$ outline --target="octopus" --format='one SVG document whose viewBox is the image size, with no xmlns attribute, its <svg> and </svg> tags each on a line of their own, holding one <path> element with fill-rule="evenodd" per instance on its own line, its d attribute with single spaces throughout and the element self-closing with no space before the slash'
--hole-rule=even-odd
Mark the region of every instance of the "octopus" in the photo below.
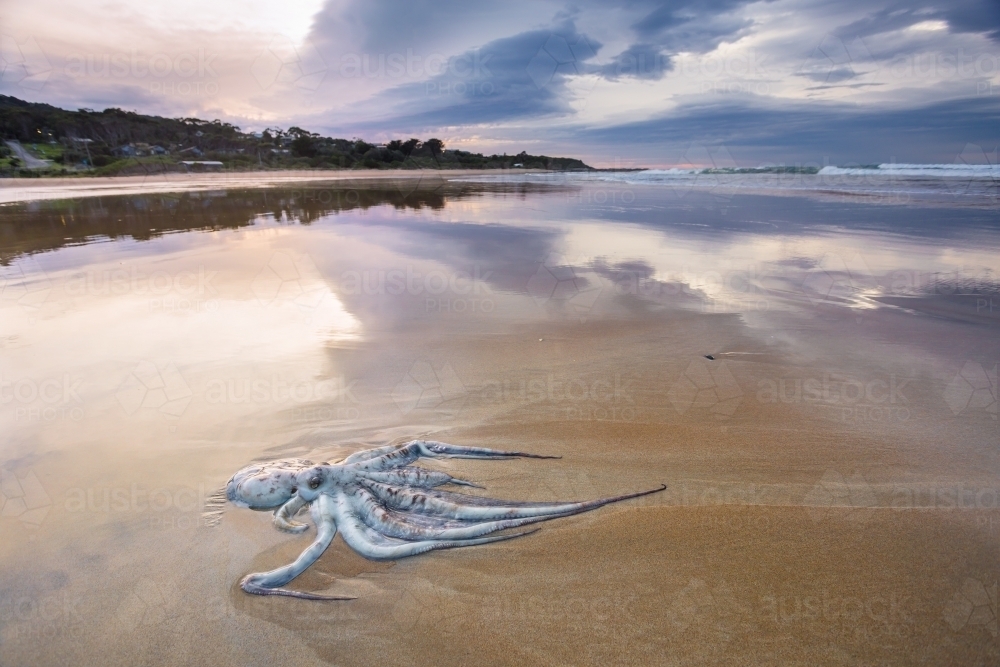
<svg viewBox="0 0 1000 667">
<path fill-rule="evenodd" d="M 357 452 L 337 464 L 315 463 L 302 459 L 285 459 L 247 466 L 235 474 L 226 485 L 226 498 L 235 505 L 256 510 L 273 510 L 273 525 L 280 530 L 296 534 L 305 532 L 309 526 L 294 519 L 307 506 L 316 530 L 316 538 L 293 563 L 267 572 L 247 574 L 239 584 L 244 592 L 259 595 L 278 595 L 313 600 L 351 600 L 352 596 L 322 595 L 283 588 L 320 558 L 339 531 L 347 545 L 364 557 L 373 560 L 393 560 L 437 550 L 482 545 L 525 536 L 538 530 L 523 528 L 535 523 L 587 512 L 609 504 L 660 492 L 667 486 L 623 495 L 576 502 L 514 502 L 442 490 L 440 486 L 483 487 L 447 474 L 411 465 L 422 458 L 450 458 L 492 460 L 521 458 L 552 459 L 560 457 L 474 447 L 456 446 L 434 441 L 415 440 L 406 443 Z"/>
</svg>

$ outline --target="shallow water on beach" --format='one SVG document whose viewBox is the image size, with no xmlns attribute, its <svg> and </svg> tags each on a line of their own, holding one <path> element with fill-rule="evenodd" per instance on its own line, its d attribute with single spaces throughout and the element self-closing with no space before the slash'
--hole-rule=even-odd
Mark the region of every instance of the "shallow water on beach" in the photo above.
<svg viewBox="0 0 1000 667">
<path fill-rule="evenodd" d="M 473 650 L 483 664 L 711 663 L 752 651 L 758 661 L 851 664 L 927 656 L 930 662 L 996 660 L 1000 460 L 997 449 L 997 365 L 1000 355 L 1000 226 L 989 190 L 943 186 L 879 198 L 863 188 L 764 188 L 727 182 L 649 183 L 565 178 L 449 181 L 427 178 L 370 184 L 359 182 L 28 202 L 0 207 L 0 664 L 147 664 L 172 654 L 178 662 L 340 664 L 464 664 Z M 217 493 L 234 472 L 252 461 L 291 457 L 334 460 L 358 449 L 417 437 L 563 456 L 554 462 L 430 462 L 431 466 L 484 484 L 490 497 L 549 500 L 597 497 L 668 483 L 664 494 L 545 525 L 539 534 L 497 545 L 422 556 L 394 564 L 368 563 L 339 542 L 294 586 L 360 596 L 341 606 L 245 596 L 235 585 L 244 574 L 290 562 L 310 540 L 274 532 L 266 515 L 223 505 Z M 553 632 L 569 638 L 564 649 L 549 644 Z"/>
</svg>

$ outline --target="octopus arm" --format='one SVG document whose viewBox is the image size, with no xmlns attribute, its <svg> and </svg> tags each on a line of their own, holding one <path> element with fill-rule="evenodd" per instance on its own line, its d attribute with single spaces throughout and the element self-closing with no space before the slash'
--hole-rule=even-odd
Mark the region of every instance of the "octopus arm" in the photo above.
<svg viewBox="0 0 1000 667">
<path fill-rule="evenodd" d="M 452 484 L 479 488 L 483 488 L 471 482 L 455 478 L 443 472 L 434 471 L 413 467 L 402 467 L 385 471 L 361 471 L 357 473 L 366 479 L 384 484 L 401 485 L 423 488 L 431 488 L 448 484 Z"/>
<path fill-rule="evenodd" d="M 384 536 L 410 541 L 431 539 L 440 540 L 468 539 L 560 516 L 533 517 L 507 520 L 469 522 L 395 512 L 382 507 L 372 494 L 362 489 L 348 498 L 348 504 L 355 515 L 361 519 L 366 526 Z M 419 522 L 411 521 L 418 517 Z"/>
<path fill-rule="evenodd" d="M 538 455 L 522 452 L 506 451 L 475 447 L 456 446 L 434 441 L 415 440 L 392 449 L 382 448 L 373 451 L 384 452 L 376 457 L 348 464 L 360 470 L 380 471 L 403 467 L 421 458 L 460 458 L 490 460 L 520 458 L 552 459 L 561 457 Z"/>
<path fill-rule="evenodd" d="M 308 525 L 293 520 L 296 514 L 304 507 L 308 505 L 305 500 L 296 495 L 290 500 L 275 511 L 273 521 L 273 525 L 278 529 L 284 532 L 295 533 L 302 533 L 308 529 Z"/>
<path fill-rule="evenodd" d="M 342 466 L 366 461 L 383 456 L 399 449 L 405 445 L 395 444 L 367 450 L 363 450 L 350 455 L 341 462 Z"/>
<path fill-rule="evenodd" d="M 351 507 L 346 496 L 341 495 L 337 501 L 337 521 L 344 539 L 349 546 L 364 557 L 374 560 L 391 560 L 415 555 L 438 549 L 454 548 L 479 545 L 508 540 L 535 532 L 534 530 L 496 536 L 467 539 L 445 540 L 432 539 L 416 541 L 409 541 L 388 537 L 367 526 L 362 519 Z"/>
<path fill-rule="evenodd" d="M 527 507 L 537 507 L 546 503 L 518 501 L 503 499 L 498 499 L 480 496 L 476 496 L 433 489 L 422 490 L 422 492 L 432 497 L 462 505 L 489 507 L 510 507 L 514 508 Z M 560 503 L 549 503 L 552 504 L 568 504 L 565 502 Z"/>
<path fill-rule="evenodd" d="M 658 492 L 666 489 L 665 485 L 651 490 L 582 502 L 558 503 L 541 503 L 525 505 L 510 505 L 496 500 L 497 505 L 466 504 L 456 501 L 454 497 L 465 498 L 459 494 L 449 494 L 445 499 L 424 491 L 390 487 L 386 485 L 368 482 L 364 485 L 381 503 L 391 508 L 406 512 L 415 512 L 442 516 L 454 519 L 483 521 L 488 520 L 501 520 L 542 516 L 575 514 L 591 510 L 609 504 Z"/>
<path fill-rule="evenodd" d="M 350 600 L 354 597 L 320 595 L 281 588 L 298 576 L 319 559 L 331 543 L 337 532 L 332 499 L 322 495 L 312 504 L 311 511 L 317 527 L 317 538 L 293 563 L 267 572 L 249 574 L 241 582 L 241 587 L 245 592 L 258 595 L 276 595 L 315 600 Z"/>
</svg>

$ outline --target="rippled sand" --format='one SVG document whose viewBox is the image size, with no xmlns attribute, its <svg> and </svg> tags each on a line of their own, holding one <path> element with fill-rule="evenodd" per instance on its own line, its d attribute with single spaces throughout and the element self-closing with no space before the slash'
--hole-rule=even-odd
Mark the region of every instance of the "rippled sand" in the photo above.
<svg viewBox="0 0 1000 667">
<path fill-rule="evenodd" d="M 309 186 L 139 197 L 102 197 L 7 207 L 0 214 L 0 341 L 3 510 L 0 521 L 0 648 L 3 665 L 208 663 L 225 664 L 993 664 L 997 662 L 998 488 L 996 372 L 1000 302 L 995 293 L 999 234 L 980 210 L 937 211 L 795 199 L 548 185 L 435 184 L 431 186 Z M 246 596 L 236 585 L 244 574 L 291 562 L 311 539 L 275 532 L 267 514 L 220 506 L 216 493 L 234 471 L 254 459 L 296 456 L 329 461 L 360 448 L 423 435 L 457 443 L 561 455 L 547 461 L 440 461 L 426 464 L 484 484 L 490 496 L 540 500 L 589 498 L 667 484 L 665 493 L 546 524 L 536 535 L 496 545 L 435 553 L 394 563 L 367 562 L 338 541 L 294 587 L 358 595 L 348 604 Z"/>
</svg>

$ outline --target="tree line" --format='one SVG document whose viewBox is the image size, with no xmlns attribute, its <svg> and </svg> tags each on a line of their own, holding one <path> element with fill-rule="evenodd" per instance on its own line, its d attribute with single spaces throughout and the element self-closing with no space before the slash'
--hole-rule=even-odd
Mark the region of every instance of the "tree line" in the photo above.
<svg viewBox="0 0 1000 667">
<path fill-rule="evenodd" d="M 166 118 L 113 108 L 97 111 L 90 109 L 68 110 L 0 95 L 0 137 L 7 140 L 17 140 L 27 147 L 48 146 L 43 156 L 53 158 L 53 168 L 105 174 L 177 170 L 181 160 L 218 160 L 228 169 L 369 169 L 450 168 L 492 169 L 517 167 L 559 170 L 590 170 L 589 166 L 577 159 L 520 153 L 516 155 L 490 155 L 447 149 L 442 139 L 395 139 L 380 145 L 360 138 L 347 139 L 328 137 L 294 126 L 285 129 L 274 127 L 253 134 L 227 122 L 194 118 Z M 17 165 L 7 156 L 8 167 Z"/>
</svg>

